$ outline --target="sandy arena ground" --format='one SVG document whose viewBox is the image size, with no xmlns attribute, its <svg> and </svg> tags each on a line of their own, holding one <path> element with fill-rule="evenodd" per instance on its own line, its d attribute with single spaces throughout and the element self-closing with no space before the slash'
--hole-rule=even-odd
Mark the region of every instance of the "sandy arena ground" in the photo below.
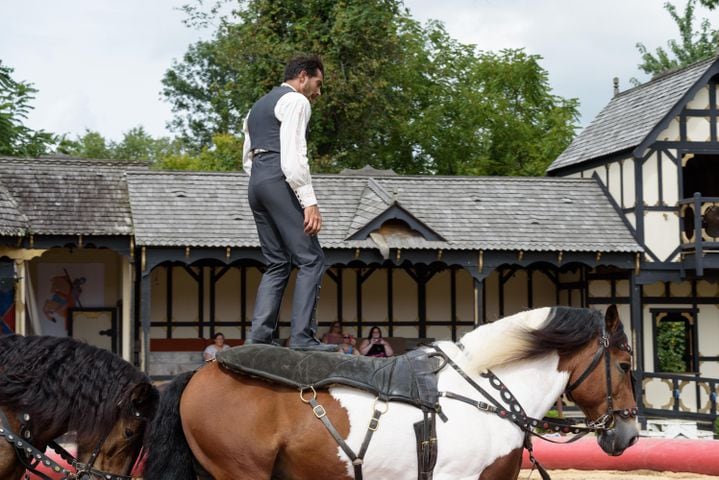
<svg viewBox="0 0 719 480">
<path fill-rule="evenodd" d="M 719 479 L 717 476 L 710 476 L 691 473 L 655 472 L 656 471 L 643 470 L 627 472 L 607 471 L 554 470 L 548 470 L 552 480 L 659 480 L 694 480 Z M 530 477 L 529 474 L 530 470 L 522 470 L 517 480 L 541 480 L 541 476 L 535 470 Z"/>
</svg>

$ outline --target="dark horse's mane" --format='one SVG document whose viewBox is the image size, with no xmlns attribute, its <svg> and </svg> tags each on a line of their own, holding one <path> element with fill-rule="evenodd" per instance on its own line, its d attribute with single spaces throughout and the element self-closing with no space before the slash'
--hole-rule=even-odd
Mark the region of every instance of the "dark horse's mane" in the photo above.
<svg viewBox="0 0 719 480">
<path fill-rule="evenodd" d="M 585 345 L 593 338 L 601 334 L 605 321 L 601 312 L 593 309 L 564 307 L 552 307 L 547 320 L 541 328 L 528 332 L 530 340 L 526 356 L 531 357 L 542 355 L 554 350 L 561 356 L 570 354 Z M 624 341 L 626 337 L 621 322 L 618 322 L 618 328 L 612 334 L 610 338 L 610 344 L 615 345 Z"/>
<path fill-rule="evenodd" d="M 149 378 L 123 359 L 107 351 L 69 338 L 38 336 L 10 336 L 0 337 L 0 406 L 6 406 L 18 412 L 30 413 L 32 425 L 41 426 L 43 431 L 62 433 L 66 431 L 76 431 L 78 444 L 96 443 L 119 420 L 120 412 L 116 405 L 124 399 L 134 385 L 143 382 L 149 382 Z"/>
</svg>

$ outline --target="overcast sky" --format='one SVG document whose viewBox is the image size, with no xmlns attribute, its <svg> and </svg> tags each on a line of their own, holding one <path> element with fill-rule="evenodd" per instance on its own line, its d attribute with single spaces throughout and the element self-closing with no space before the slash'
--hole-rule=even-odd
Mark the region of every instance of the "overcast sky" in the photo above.
<svg viewBox="0 0 719 480">
<path fill-rule="evenodd" d="M 31 128 L 78 135 L 87 128 L 98 131 L 108 138 L 117 140 L 130 128 L 141 125 L 154 136 L 170 135 L 165 124 L 172 116 L 169 106 L 160 96 L 161 78 L 174 59 L 180 58 L 192 42 L 209 36 L 209 32 L 189 29 L 182 24 L 184 14 L 176 9 L 186 0 L 0 0 L 0 61 L 16 70 L 12 78 L 32 82 L 39 91 L 27 124 Z M 423 22 L 433 18 L 442 21 L 452 37 L 462 42 L 475 44 L 482 50 L 521 48 L 543 57 L 541 64 L 547 70 L 554 93 L 563 97 L 579 99 L 583 126 L 590 122 L 612 95 L 612 77 L 620 77 L 620 89 L 630 88 L 629 78 L 647 79 L 637 68 L 640 58 L 635 43 L 642 42 L 652 50 L 679 36 L 675 24 L 663 7 L 662 0 L 404 0 L 413 17 Z M 708 17 L 716 27 L 719 13 L 697 8 L 697 18 Z M 673 0 L 682 12 L 686 0 Z"/>
</svg>

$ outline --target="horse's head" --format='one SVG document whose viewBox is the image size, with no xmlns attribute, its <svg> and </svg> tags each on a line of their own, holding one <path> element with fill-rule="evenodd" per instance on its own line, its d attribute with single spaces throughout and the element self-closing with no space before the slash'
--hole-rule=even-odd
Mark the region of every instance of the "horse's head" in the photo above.
<svg viewBox="0 0 719 480">
<path fill-rule="evenodd" d="M 142 382 L 135 385 L 123 399 L 117 404 L 118 412 L 118 418 L 104 439 L 98 443 L 90 445 L 78 445 L 78 460 L 96 471 L 111 473 L 115 475 L 129 475 L 132 468 L 140 452 L 146 427 L 154 415 L 159 397 L 157 389 L 147 382 Z"/>
<path fill-rule="evenodd" d="M 618 315 L 617 308 L 613 305 L 608 308 L 605 318 L 603 331 L 598 335 L 598 341 L 589 342 L 586 348 L 565 359 L 567 363 L 565 368 L 571 373 L 566 391 L 567 397 L 578 405 L 587 417 L 587 423 L 598 429 L 598 444 L 608 455 L 620 455 L 638 440 L 639 433 L 635 418 L 637 411 L 632 379 L 632 351 Z"/>
</svg>

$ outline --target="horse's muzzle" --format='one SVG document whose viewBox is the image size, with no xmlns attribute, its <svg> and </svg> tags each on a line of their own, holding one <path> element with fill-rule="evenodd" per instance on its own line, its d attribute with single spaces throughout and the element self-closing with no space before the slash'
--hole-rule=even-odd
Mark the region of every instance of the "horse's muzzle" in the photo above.
<svg viewBox="0 0 719 480">
<path fill-rule="evenodd" d="M 604 431 L 599 435 L 598 440 L 599 445 L 605 453 L 612 456 L 616 456 L 620 455 L 628 448 L 636 443 L 639 437 L 639 431 L 635 420 L 631 419 L 615 418 L 615 422 L 613 428 Z"/>
</svg>

